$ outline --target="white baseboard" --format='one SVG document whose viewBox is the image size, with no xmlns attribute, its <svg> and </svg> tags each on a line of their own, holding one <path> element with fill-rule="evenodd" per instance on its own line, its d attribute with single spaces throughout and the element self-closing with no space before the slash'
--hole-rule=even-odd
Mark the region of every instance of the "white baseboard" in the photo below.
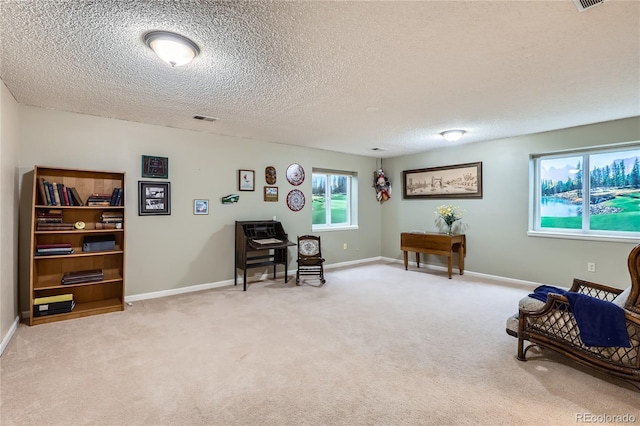
<svg viewBox="0 0 640 426">
<path fill-rule="evenodd" d="M 10 328 L 0 343 L 0 357 L 8 344 L 15 333 L 17 329 L 17 327 L 20 321 L 20 317 L 16 317 Z"/>
<path fill-rule="evenodd" d="M 125 297 L 125 302 L 129 303 L 137 301 L 181 294 L 235 285 L 233 279 L 201 284 L 174 289 L 140 294 L 128 296 Z M 327 270 L 367 263 L 377 262 L 381 260 L 381 257 L 373 257 L 375 258 L 370 258 L 325 265 L 325 269 Z M 269 279 L 272 275 L 272 273 L 264 273 L 256 280 L 259 281 Z M 280 271 L 276 273 L 276 278 L 284 278 L 284 271 Z M 289 275 L 294 274 L 298 271 L 295 269 L 286 271 Z M 240 278 L 238 284 L 242 284 Z M 251 282 L 256 282 L 255 280 Z"/>
<path fill-rule="evenodd" d="M 493 280 L 517 285 L 530 290 L 534 289 L 542 283 L 534 282 L 487 274 L 470 271 L 465 269 L 464 274 L 481 278 Z M 448 271 L 447 267 L 439 265 L 425 264 L 420 265 L 426 268 L 441 271 Z M 398 259 L 383 257 L 382 260 L 393 263 L 404 263 L 403 259 Z M 408 263 L 413 266 L 417 265 L 415 261 L 409 261 Z"/>
</svg>

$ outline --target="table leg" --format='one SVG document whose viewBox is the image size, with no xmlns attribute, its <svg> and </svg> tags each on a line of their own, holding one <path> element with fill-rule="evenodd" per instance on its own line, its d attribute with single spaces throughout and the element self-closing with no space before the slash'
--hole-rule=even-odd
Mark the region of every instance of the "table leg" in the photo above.
<svg viewBox="0 0 640 426">
<path fill-rule="evenodd" d="M 464 247 L 465 246 L 461 245 L 458 252 L 459 262 L 459 271 L 460 275 L 463 275 L 464 271 Z"/>
<path fill-rule="evenodd" d="M 420 254 L 421 253 L 417 252 L 415 253 L 416 263 L 416 264 L 419 269 L 420 266 Z"/>
<path fill-rule="evenodd" d="M 404 259 L 404 265 L 406 271 L 408 268 L 408 253 L 407 251 L 403 251 Z"/>
<path fill-rule="evenodd" d="M 452 277 L 452 253 L 451 253 L 447 256 L 448 262 L 448 276 L 450 280 Z"/>
</svg>

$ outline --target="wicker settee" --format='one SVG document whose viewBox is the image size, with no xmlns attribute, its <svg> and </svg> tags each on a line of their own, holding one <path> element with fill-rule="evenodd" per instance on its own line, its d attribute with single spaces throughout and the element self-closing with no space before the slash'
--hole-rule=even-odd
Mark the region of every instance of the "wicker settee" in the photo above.
<svg viewBox="0 0 640 426">
<path fill-rule="evenodd" d="M 546 303 L 527 296 L 520 301 L 518 313 L 507 320 L 507 333 L 518 338 L 517 359 L 525 362 L 527 351 L 532 347 L 537 346 L 558 352 L 582 364 L 629 381 L 640 390 L 640 245 L 633 248 L 628 258 L 628 265 L 631 278 L 631 286 L 624 291 L 619 289 L 574 278 L 572 287 L 567 291 L 584 294 L 614 303 L 624 310 L 625 325 L 629 336 L 630 347 L 586 346 L 580 338 L 580 331 L 566 296 L 549 292 Z M 525 341 L 530 342 L 525 347 Z"/>
</svg>

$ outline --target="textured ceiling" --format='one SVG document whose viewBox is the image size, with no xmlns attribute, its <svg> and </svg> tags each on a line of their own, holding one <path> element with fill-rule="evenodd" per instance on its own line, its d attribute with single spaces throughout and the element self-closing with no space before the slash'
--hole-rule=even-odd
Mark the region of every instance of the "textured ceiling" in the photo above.
<svg viewBox="0 0 640 426">
<path fill-rule="evenodd" d="M 0 0 L 0 77 L 19 103 L 118 119 L 377 157 L 394 157 L 449 145 L 438 134 L 453 127 L 469 131 L 459 143 L 477 142 L 640 115 L 640 1 L 611 0 L 580 13 L 571 0 L 533 1 L 411 1 L 312 2 L 116 1 L 16 1 Z M 189 37 L 201 47 L 201 54 L 187 67 L 170 68 L 145 46 L 142 36 L 150 30 L 169 30 Z M 194 114 L 219 118 L 212 123 L 193 120 Z"/>
</svg>

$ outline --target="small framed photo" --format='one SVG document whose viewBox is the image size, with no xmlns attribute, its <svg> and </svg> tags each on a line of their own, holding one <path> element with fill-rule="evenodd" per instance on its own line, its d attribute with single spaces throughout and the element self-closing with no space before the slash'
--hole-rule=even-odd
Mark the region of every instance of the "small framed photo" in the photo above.
<svg viewBox="0 0 640 426">
<path fill-rule="evenodd" d="M 139 215 L 171 215 L 171 205 L 170 182 L 138 181 L 139 199 Z"/>
<path fill-rule="evenodd" d="M 277 202 L 278 200 L 278 187 L 276 186 L 264 186 L 264 201 L 267 202 Z"/>
<path fill-rule="evenodd" d="M 239 191 L 255 191 L 255 170 L 244 170 L 240 169 L 238 173 L 238 187 Z"/>
<path fill-rule="evenodd" d="M 153 178 L 168 179 L 168 158 L 155 156 L 142 155 L 142 172 L 141 174 L 143 178 Z"/>
<path fill-rule="evenodd" d="M 195 199 L 194 202 L 194 212 L 192 212 L 196 215 L 205 215 L 209 214 L 209 200 L 207 199 Z"/>
</svg>

